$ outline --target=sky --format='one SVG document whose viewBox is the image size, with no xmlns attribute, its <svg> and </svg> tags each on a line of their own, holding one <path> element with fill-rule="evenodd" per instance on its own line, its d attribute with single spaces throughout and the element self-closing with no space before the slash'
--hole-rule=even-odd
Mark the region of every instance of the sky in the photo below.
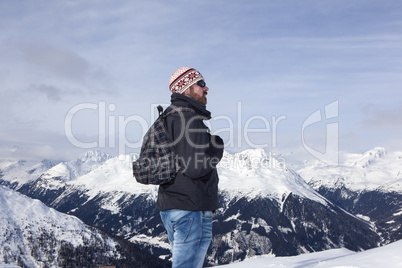
<svg viewBox="0 0 402 268">
<path fill-rule="evenodd" d="M 0 0 L 0 159 L 31 159 L 72 160 L 88 150 L 100 150 L 115 155 L 139 152 L 141 138 L 155 118 L 157 105 L 161 104 L 165 107 L 170 104 L 169 78 L 176 69 L 183 66 L 193 67 L 202 73 L 209 88 L 207 109 L 212 112 L 212 119 L 206 122 L 212 133 L 223 137 L 227 152 L 236 152 L 251 148 L 263 148 L 268 151 L 281 154 L 295 154 L 302 159 L 310 157 L 330 163 L 336 163 L 340 152 L 364 152 L 380 145 L 390 151 L 402 149 L 402 2 L 398 0 L 339 0 L 225 1 L 221 0 L 191 1 L 178 0 L 166 1 L 58 1 Z"/>
</svg>

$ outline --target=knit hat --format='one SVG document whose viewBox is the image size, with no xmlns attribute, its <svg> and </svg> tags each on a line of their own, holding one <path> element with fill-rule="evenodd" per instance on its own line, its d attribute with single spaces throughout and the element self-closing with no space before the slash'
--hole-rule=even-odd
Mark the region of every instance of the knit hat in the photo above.
<svg viewBox="0 0 402 268">
<path fill-rule="evenodd" d="M 196 83 L 197 81 L 202 80 L 204 79 L 200 72 L 199 72 L 193 68 L 189 67 L 181 67 L 174 72 L 170 78 L 169 84 L 169 88 L 172 92 L 173 93 L 179 93 L 181 94 L 192 85 Z"/>
</svg>

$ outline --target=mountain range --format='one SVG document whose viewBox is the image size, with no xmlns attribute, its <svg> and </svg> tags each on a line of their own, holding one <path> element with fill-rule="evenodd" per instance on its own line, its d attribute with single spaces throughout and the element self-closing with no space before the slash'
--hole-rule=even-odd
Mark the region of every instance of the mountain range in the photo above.
<svg viewBox="0 0 402 268">
<path fill-rule="evenodd" d="M 375 228 L 376 232 L 382 237 L 382 244 L 387 244 L 402 239 L 402 152 L 386 152 L 385 148 L 378 147 L 361 154 L 351 154 L 345 155 L 344 162 L 336 166 L 328 166 L 317 163 L 311 166 L 302 168 L 298 172 L 316 191 L 330 200 L 335 204 L 371 223 Z"/>
<path fill-rule="evenodd" d="M 109 236 L 104 232 L 86 224 L 76 217 L 59 212 L 47 206 L 40 201 L 25 196 L 4 186 L 0 186 L 0 242 L 1 246 L 0 255 L 0 266 L 37 267 L 95 267 L 116 264 L 120 267 L 167 267 L 167 263 L 160 260 L 156 261 L 147 253 L 134 246 L 128 246 L 125 242 Z"/>
<path fill-rule="evenodd" d="M 273 256 L 290 256 L 336 248 L 345 248 L 355 251 L 366 250 L 401 239 L 402 207 L 402 189 L 401 184 L 402 152 L 387 153 L 384 148 L 376 148 L 362 154 L 344 154 L 343 162 L 336 166 L 329 166 L 319 163 L 307 163 L 295 169 L 273 154 L 260 149 L 247 150 L 236 154 L 226 153 L 218 166 L 221 208 L 214 213 L 214 238 L 208 253 L 205 265 L 209 266 L 231 263 L 258 255 L 269 254 Z M 0 183 L 31 198 L 38 199 L 46 205 L 62 213 L 76 217 L 88 225 L 101 229 L 112 237 L 117 237 L 147 252 L 157 260 L 169 260 L 169 244 L 156 207 L 157 186 L 139 185 L 132 176 L 131 165 L 134 156 L 128 155 L 112 157 L 99 151 L 85 153 L 77 160 L 66 162 L 0 161 Z"/>
</svg>

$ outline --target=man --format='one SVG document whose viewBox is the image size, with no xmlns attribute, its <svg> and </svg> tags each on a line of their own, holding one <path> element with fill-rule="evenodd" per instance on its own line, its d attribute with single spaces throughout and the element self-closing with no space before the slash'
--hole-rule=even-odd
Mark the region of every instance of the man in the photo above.
<svg viewBox="0 0 402 268">
<path fill-rule="evenodd" d="M 174 268 L 183 267 L 187 268 L 202 267 L 207 251 L 212 239 L 212 213 L 219 208 L 218 195 L 218 177 L 216 166 L 222 157 L 223 153 L 223 141 L 219 136 L 211 135 L 203 120 L 211 119 L 211 113 L 206 109 L 208 88 L 201 73 L 191 67 L 181 67 L 173 73 L 170 79 L 171 105 L 166 109 L 166 113 L 172 109 L 191 108 L 168 115 L 166 119 L 167 132 L 173 140 L 174 150 L 180 169 L 173 183 L 160 185 L 158 193 L 157 207 L 160 211 L 161 218 L 167 231 L 172 253 L 172 263 Z"/>
</svg>

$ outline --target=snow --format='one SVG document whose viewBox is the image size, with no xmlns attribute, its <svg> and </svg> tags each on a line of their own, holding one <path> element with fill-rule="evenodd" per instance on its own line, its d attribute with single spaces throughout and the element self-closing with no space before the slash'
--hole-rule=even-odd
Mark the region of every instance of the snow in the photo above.
<svg viewBox="0 0 402 268">
<path fill-rule="evenodd" d="M 40 162 L 41 161 L 35 161 L 31 160 L 27 161 L 23 160 L 0 160 L 0 177 L 2 180 L 12 182 L 10 183 L 17 182 L 23 184 L 36 179 L 40 177 L 45 171 L 52 167 L 55 163 L 51 161 L 44 160 Z"/>
<path fill-rule="evenodd" d="M 48 170 L 42 177 L 49 188 L 60 188 L 64 185 L 71 186 L 82 189 L 89 198 L 88 201 L 101 194 L 107 193 L 109 197 L 101 205 L 103 209 L 109 210 L 113 214 L 119 213 L 119 209 L 118 201 L 120 201 L 129 195 L 139 195 L 144 194 L 151 198 L 155 199 L 157 194 L 157 186 L 145 185 L 137 183 L 132 173 L 132 164 L 133 158 L 128 155 L 124 156 L 112 157 L 96 150 L 85 154 L 76 161 L 64 162 Z M 66 191 L 55 200 L 55 204 L 70 192 Z"/>
<path fill-rule="evenodd" d="M 112 193 L 120 192 L 139 195 L 142 194 L 146 194 L 150 196 L 156 197 L 158 186 L 150 185 L 145 185 L 137 183 L 132 173 L 132 162 L 131 158 L 114 157 L 108 160 L 98 168 L 78 178 L 72 182 L 72 184 L 84 186 L 87 189 L 91 189 L 87 193 L 90 197 L 90 199 L 101 193 L 111 192 Z"/>
<path fill-rule="evenodd" d="M 290 193 L 319 202 L 326 205 L 328 201 L 312 189 L 323 185 L 340 187 L 344 185 L 353 190 L 361 190 L 378 189 L 384 191 L 395 191 L 402 192 L 402 152 L 386 152 L 384 148 L 379 147 L 362 154 L 342 154 L 343 162 L 336 166 L 329 166 L 318 162 L 312 164 L 306 163 L 304 167 L 296 171 L 288 167 L 282 157 L 265 151 L 261 149 L 252 149 L 234 154 L 225 153 L 218 167 L 220 179 L 219 189 L 226 198 L 239 198 L 244 197 L 250 200 L 260 196 L 274 198 L 280 203 L 284 202 Z M 15 181 L 21 183 L 41 177 L 43 181 L 42 186 L 52 189 L 70 185 L 83 189 L 90 199 L 104 193 L 111 193 L 114 197 L 104 203 L 102 207 L 114 213 L 119 213 L 116 201 L 128 194 L 135 195 L 145 195 L 152 199 L 156 199 L 158 186 L 143 185 L 136 182 L 132 174 L 132 164 L 133 158 L 129 155 L 112 157 L 99 151 L 90 151 L 74 161 L 64 162 L 47 169 L 43 162 L 35 163 L 20 161 L 0 161 L 0 171 L 4 174 L 2 180 Z M 305 182 L 309 181 L 311 185 Z"/>
<path fill-rule="evenodd" d="M 71 240 L 71 232 L 78 230 L 83 229 L 84 225 L 80 220 L 75 217 L 66 215 L 59 212 L 46 206 L 41 202 L 39 200 L 31 199 L 18 193 L 1 186 L 0 189 L 0 196 L 1 216 L 0 221 L 2 222 L 1 229 L 3 231 L 7 228 L 10 223 L 15 223 L 16 226 L 20 226 L 23 229 L 29 226 L 31 231 L 36 232 L 40 232 L 40 227 L 49 230 L 54 229 L 58 238 L 68 241 L 76 245 L 81 245 L 83 241 Z M 57 225 L 60 228 L 52 228 Z"/>
<path fill-rule="evenodd" d="M 67 215 L 48 207 L 38 200 L 33 199 L 0 185 L 0 243 L 2 250 L 0 253 L 0 260 L 3 260 L 4 249 L 7 249 L 8 254 L 17 255 L 21 252 L 25 256 L 29 256 L 27 260 L 29 261 L 32 241 L 40 240 L 41 235 L 46 234 L 50 235 L 59 241 L 64 241 L 70 243 L 75 247 L 81 245 L 97 236 L 99 240 L 104 240 L 101 236 L 95 232 L 76 217 Z M 109 239 L 107 242 L 113 249 L 117 243 Z"/>
<path fill-rule="evenodd" d="M 402 241 L 398 241 L 385 246 L 357 253 L 343 248 L 341 249 L 333 249 L 321 252 L 311 253 L 290 257 L 259 256 L 248 259 L 241 262 L 218 266 L 224 268 L 247 268 L 251 267 L 256 268 L 272 268 L 276 267 L 285 268 L 294 268 L 298 267 L 321 268 L 371 268 L 386 267 L 390 268 L 397 267 L 402 267 Z"/>
<path fill-rule="evenodd" d="M 295 172 L 287 168 L 285 164 L 277 160 L 274 155 L 266 152 L 262 149 L 254 149 L 235 154 L 230 154 L 226 152 L 218 168 L 220 178 L 219 189 L 228 198 L 239 198 L 244 197 L 250 200 L 259 196 L 275 198 L 279 203 L 283 202 L 290 193 L 319 202 L 326 205 L 327 201 L 310 186 Z M 49 188 L 61 187 L 65 184 L 83 190 L 90 200 L 101 194 L 108 193 L 109 196 L 101 206 L 115 214 L 120 212 L 118 202 L 130 195 L 144 195 L 151 199 L 156 199 L 158 186 L 138 184 L 132 174 L 132 164 L 133 158 L 129 155 L 115 157 L 99 157 L 92 161 L 81 160 L 61 163 L 48 171 L 42 178 L 47 180 Z M 61 199 L 69 192 L 67 191 L 57 199 Z M 83 162 L 87 163 L 84 169 Z M 52 176 L 57 180 L 51 180 Z"/>
<path fill-rule="evenodd" d="M 226 194 L 229 198 L 240 197 L 245 197 L 249 200 L 253 199 L 259 196 L 268 196 L 276 199 L 281 203 L 290 193 L 316 201 L 326 205 L 327 201 L 314 190 L 297 174 L 293 171 L 287 168 L 285 164 L 277 160 L 275 156 L 266 152 L 262 149 L 245 150 L 241 153 L 233 154 L 225 153 L 223 158 L 218 166 L 218 171 L 220 180 L 219 185 L 220 190 Z"/>
<path fill-rule="evenodd" d="M 87 152 L 80 156 L 80 158 L 74 161 L 67 162 L 63 162 L 49 169 L 42 177 L 44 179 L 53 178 L 57 178 L 63 181 L 68 181 L 73 180 L 81 176 L 86 174 L 91 171 L 94 170 L 104 163 L 106 160 L 112 157 L 100 151 L 94 150 L 96 151 L 91 151 Z"/>
<path fill-rule="evenodd" d="M 276 160 L 268 155 L 264 150 L 248 150 L 236 155 L 232 155 L 225 152 L 224 157 L 218 167 L 218 171 L 220 174 L 220 189 L 234 195 L 240 194 L 249 198 L 253 198 L 258 195 L 270 195 L 282 198 L 283 193 L 288 193 L 293 192 L 302 195 L 312 195 L 317 199 L 312 188 L 299 178 L 296 173 L 288 170 L 284 166 L 273 164 Z M 95 196 L 101 192 L 115 192 L 122 191 L 132 194 L 149 194 L 156 196 L 158 186 L 138 184 L 132 174 L 132 158 L 119 156 L 114 158 L 109 159 L 97 168 L 71 181 L 71 184 L 85 186 L 85 188 L 90 189 L 89 194 Z"/>
<path fill-rule="evenodd" d="M 392 214 L 395 216 L 397 216 L 402 215 L 402 208 L 399 212 Z"/>
<path fill-rule="evenodd" d="M 347 153 L 342 155 L 343 162 L 336 166 L 329 166 L 318 162 L 304 167 L 298 170 L 298 173 L 315 188 L 322 186 L 333 187 L 340 187 L 344 186 L 353 191 L 374 190 L 379 190 L 385 192 L 394 192 L 402 193 L 402 152 L 386 152 L 385 148 L 378 147 L 361 154 L 355 154 Z"/>
<path fill-rule="evenodd" d="M 341 163 L 336 166 L 329 166 L 318 162 L 312 164 L 308 163 L 296 172 L 291 169 L 278 157 L 261 149 L 248 150 L 235 154 L 224 153 L 224 157 L 218 166 L 220 178 L 219 190 L 228 198 L 246 198 L 251 199 L 263 196 L 275 198 L 279 203 L 283 202 L 290 193 L 316 201 L 326 205 L 327 201 L 312 188 L 306 181 L 317 187 L 321 185 L 336 186 L 346 186 L 355 191 L 378 189 L 384 191 L 395 191 L 402 192 L 402 152 L 389 152 L 379 147 L 362 154 L 343 154 Z M 145 194 L 151 199 L 156 199 L 158 186 L 138 184 L 132 174 L 132 158 L 128 155 L 113 158 L 101 152 L 87 152 L 78 160 L 56 164 L 44 161 L 40 162 L 26 161 L 0 161 L 0 174 L 3 180 L 22 184 L 40 177 L 45 179 L 41 187 L 53 188 L 70 185 L 84 189 L 86 194 L 93 198 L 102 193 L 111 193 L 102 206 L 113 213 L 119 213 L 118 201 L 127 196 Z M 343 249 L 337 249 L 291 257 L 258 256 L 235 264 L 221 266 L 230 268 L 253 267 L 398 267 L 402 267 L 402 257 L 399 253 L 402 248 L 402 240 L 383 247 L 358 253 Z M 76 218 L 59 213 L 45 206 L 41 202 L 27 198 L 0 186 L 0 237 L 4 235 L 6 226 L 13 226 L 17 223 L 21 225 L 20 230 L 26 228 L 34 232 L 40 231 L 36 228 L 54 229 L 55 235 L 78 246 L 83 240 L 70 234 L 78 229 L 82 229 L 84 225 Z M 157 241 L 145 236 L 136 238 L 143 242 L 162 244 L 167 247 L 162 241 Z M 282 233 L 291 232 L 289 228 L 281 228 Z M 367 221 L 371 221 L 367 216 L 357 215 Z M 402 209 L 393 214 L 397 216 L 402 215 Z M 19 243 L 25 243 L 22 239 Z"/>
<path fill-rule="evenodd" d="M 261 196 L 267 196 L 277 199 L 280 203 L 291 193 L 325 204 L 326 200 L 315 192 L 311 186 L 317 188 L 322 185 L 331 187 L 335 186 L 339 187 L 343 186 L 356 191 L 377 189 L 383 191 L 393 191 L 402 192 L 402 152 L 386 152 L 385 148 L 377 147 L 362 154 L 342 154 L 343 162 L 336 166 L 329 166 L 319 162 L 306 164 L 296 172 L 287 166 L 283 158 L 266 152 L 262 149 L 251 149 L 235 154 L 224 153 L 224 157 L 218 165 L 218 170 L 220 177 L 220 190 L 230 198 L 234 196 L 242 196 L 251 199 Z M 70 184 L 90 189 L 89 194 L 93 197 L 100 193 L 109 192 L 123 192 L 131 194 L 146 194 L 155 199 L 157 192 L 157 186 L 143 185 L 136 182 L 132 175 L 132 157 L 128 155 L 116 157 L 112 157 L 99 151 L 90 151 L 74 161 L 62 162 L 57 165 L 44 161 L 40 162 L 26 161 L 0 161 L 0 174 L 3 180 L 22 184 L 41 177 L 48 188 L 57 188 L 66 184 Z"/>
<path fill-rule="evenodd" d="M 157 245 L 161 248 L 169 249 L 170 251 L 170 244 L 163 241 L 162 242 L 162 238 L 158 237 L 154 237 L 143 235 L 145 234 L 141 234 L 133 237 L 128 241 L 133 242 L 134 242 L 142 244 L 148 244 Z"/>
</svg>

